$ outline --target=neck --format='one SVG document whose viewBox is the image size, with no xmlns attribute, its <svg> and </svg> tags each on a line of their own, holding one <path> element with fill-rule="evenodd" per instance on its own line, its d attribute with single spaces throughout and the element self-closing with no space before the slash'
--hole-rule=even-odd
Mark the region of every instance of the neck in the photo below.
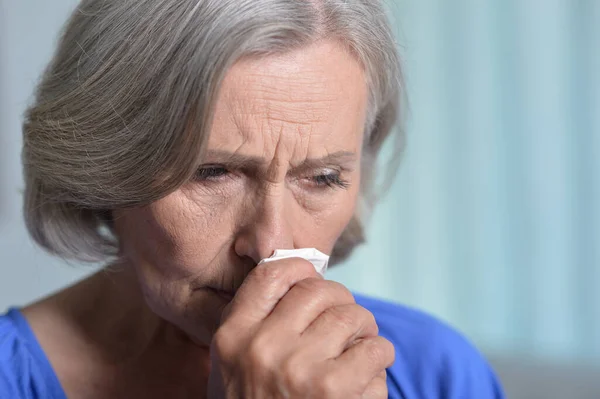
<svg viewBox="0 0 600 399">
<path fill-rule="evenodd" d="M 184 392 L 183 396 L 203 397 L 210 370 L 210 358 L 208 348 L 195 345 L 181 330 L 157 316 L 147 307 L 133 271 L 124 265 L 114 265 L 55 295 L 27 307 L 23 311 L 68 395 L 76 397 L 179 397 L 171 391 L 175 386 Z"/>
<path fill-rule="evenodd" d="M 159 357 L 161 362 L 174 363 L 184 359 L 178 359 L 178 353 L 186 357 L 196 356 L 198 361 L 208 367 L 208 348 L 195 345 L 181 330 L 154 314 L 146 304 L 132 268 L 122 264 L 114 264 L 58 294 L 32 306 L 30 313 L 35 312 L 36 307 L 43 307 L 46 314 L 57 319 L 61 330 L 67 329 L 71 341 L 79 343 L 73 349 L 85 349 L 85 354 L 101 364 L 116 365 L 135 362 L 139 359 L 147 358 L 149 353 Z"/>
</svg>

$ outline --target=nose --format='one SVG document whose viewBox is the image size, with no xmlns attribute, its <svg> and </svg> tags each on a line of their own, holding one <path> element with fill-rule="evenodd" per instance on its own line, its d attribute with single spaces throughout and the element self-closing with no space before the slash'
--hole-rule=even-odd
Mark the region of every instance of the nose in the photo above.
<svg viewBox="0 0 600 399">
<path fill-rule="evenodd" d="M 263 259 L 270 257 L 276 249 L 294 249 L 294 243 L 290 221 L 291 215 L 286 211 L 285 202 L 285 194 L 278 194 L 276 195 L 267 195 L 258 202 L 252 205 L 250 210 L 245 210 L 246 214 L 244 218 L 247 222 L 238 233 L 234 245 L 236 254 L 241 257 L 249 257 L 256 263 Z"/>
</svg>

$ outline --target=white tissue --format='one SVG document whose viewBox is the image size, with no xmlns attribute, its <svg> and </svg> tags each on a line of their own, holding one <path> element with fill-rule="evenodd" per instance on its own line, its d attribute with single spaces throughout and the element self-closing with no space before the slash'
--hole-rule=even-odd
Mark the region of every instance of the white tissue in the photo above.
<svg viewBox="0 0 600 399">
<path fill-rule="evenodd" d="M 270 257 L 262 260 L 259 264 L 288 258 L 297 257 L 302 258 L 311 262 L 319 274 L 323 275 L 327 269 L 328 263 L 330 257 L 314 248 L 305 248 L 301 249 L 283 250 L 281 249 L 275 250 L 274 254 Z"/>
</svg>

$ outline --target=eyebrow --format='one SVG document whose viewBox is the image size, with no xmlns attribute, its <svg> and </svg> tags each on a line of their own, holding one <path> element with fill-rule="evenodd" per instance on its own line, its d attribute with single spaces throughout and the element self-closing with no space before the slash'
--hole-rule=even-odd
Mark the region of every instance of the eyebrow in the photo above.
<svg viewBox="0 0 600 399">
<path fill-rule="evenodd" d="M 245 169 L 256 170 L 271 161 L 265 158 L 241 154 L 220 150 L 208 150 L 205 155 L 203 164 L 225 164 L 233 169 Z M 353 169 L 357 159 L 357 154 L 349 151 L 338 151 L 319 158 L 309 158 L 297 165 L 293 165 L 293 173 L 300 173 L 311 170 L 328 167 L 335 165 L 349 170 Z"/>
</svg>

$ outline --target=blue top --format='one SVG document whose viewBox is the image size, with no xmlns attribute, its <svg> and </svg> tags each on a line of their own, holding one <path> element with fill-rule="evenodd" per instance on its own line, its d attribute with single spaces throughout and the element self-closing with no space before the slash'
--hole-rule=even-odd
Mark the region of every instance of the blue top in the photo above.
<svg viewBox="0 0 600 399">
<path fill-rule="evenodd" d="M 459 334 L 436 319 L 421 312 L 399 305 L 355 294 L 356 301 L 374 314 L 379 326 L 380 334 L 394 344 L 396 352 L 396 361 L 388 371 L 387 380 L 390 399 L 500 399 L 504 397 L 497 379 L 487 363 L 475 348 Z M 50 364 L 26 320 L 18 310 L 12 308 L 6 315 L 0 316 L 0 398 L 23 399 L 67 399 Z"/>
</svg>

